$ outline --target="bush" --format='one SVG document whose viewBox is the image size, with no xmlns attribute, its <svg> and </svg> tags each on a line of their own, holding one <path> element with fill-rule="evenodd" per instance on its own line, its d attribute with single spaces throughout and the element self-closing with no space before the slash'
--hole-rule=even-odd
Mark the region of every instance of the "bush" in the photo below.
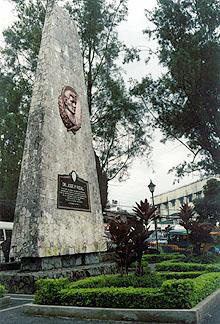
<svg viewBox="0 0 220 324">
<path fill-rule="evenodd" d="M 4 286 L 0 284 L 0 297 L 3 297 L 5 295 L 6 291 L 5 287 Z"/>
<path fill-rule="evenodd" d="M 208 255 L 194 256 L 190 256 L 192 255 L 188 256 L 184 259 L 184 262 L 199 263 L 205 264 L 220 263 L 220 256 L 218 255 Z"/>
<path fill-rule="evenodd" d="M 142 261 L 141 263 L 143 268 L 144 268 L 144 272 L 145 274 L 148 273 L 148 275 L 151 271 L 151 270 L 147 261 L 145 259 L 144 261 L 142 256 Z M 136 263 L 134 262 L 128 267 L 133 270 L 136 268 Z"/>
<path fill-rule="evenodd" d="M 194 279 L 167 280 L 163 283 L 161 291 L 166 296 L 167 304 L 169 308 L 190 308 L 195 306 L 199 302 L 205 298 L 213 292 L 220 287 L 220 273 L 207 273 L 209 274 L 204 274 Z"/>
<path fill-rule="evenodd" d="M 69 283 L 69 280 L 65 278 L 62 278 L 58 279 L 41 279 L 36 282 L 36 286 L 35 303 L 39 304 L 54 305 L 58 305 L 59 303 L 59 294 L 61 290 L 62 289 L 67 287 Z"/>
<path fill-rule="evenodd" d="M 146 288 L 150 287 L 152 288 L 161 287 L 163 281 L 161 276 L 155 273 L 154 273 L 142 276 L 136 276 L 135 274 L 131 274 L 123 276 L 119 275 L 102 275 L 79 280 L 70 284 L 69 288 L 91 288 L 114 287 L 123 287 Z"/>
<path fill-rule="evenodd" d="M 92 288 L 82 289 L 84 288 L 76 289 L 70 289 L 68 288 L 61 291 L 60 295 L 60 299 L 61 305 L 93 307 L 125 308 L 158 308 L 162 304 L 163 300 L 163 294 L 161 294 L 160 290 L 156 288 L 135 288 L 131 287 L 127 288 L 118 288 L 112 287 L 110 288 Z"/>
<path fill-rule="evenodd" d="M 119 276 L 102 276 L 81 280 L 70 284 L 67 279 L 43 279 L 38 281 L 37 286 L 37 293 L 35 298 L 35 302 L 41 304 L 47 304 L 91 307 L 134 308 L 182 308 L 191 308 L 218 288 L 220 288 L 220 273 L 206 273 L 193 279 L 165 280 L 160 288 L 140 288 L 128 287 L 126 286 L 133 283 L 137 287 L 143 278 L 142 284 L 148 278 L 138 277 L 134 280 L 135 275 L 121 277 Z M 116 284 L 121 281 L 125 287 L 105 287 L 104 285 Z"/>
<path fill-rule="evenodd" d="M 148 254 L 150 255 L 145 254 L 142 258 L 143 261 L 146 262 L 152 263 L 156 263 L 168 260 L 172 260 L 181 259 L 185 258 L 185 256 L 180 254 L 176 254 L 172 253 L 174 254 Z"/>
<path fill-rule="evenodd" d="M 216 272 L 220 271 L 220 265 L 216 264 L 212 265 L 201 264 L 195 263 L 191 263 L 179 262 L 177 263 L 173 262 L 165 261 L 158 264 L 156 264 L 156 270 L 159 271 L 171 271 L 182 272 L 199 271 L 203 271 Z"/>
<path fill-rule="evenodd" d="M 182 279 L 191 278 L 195 278 L 202 275 L 203 274 L 208 272 L 205 271 L 193 271 L 189 272 L 160 272 L 161 276 L 164 280 L 175 279 Z"/>
</svg>

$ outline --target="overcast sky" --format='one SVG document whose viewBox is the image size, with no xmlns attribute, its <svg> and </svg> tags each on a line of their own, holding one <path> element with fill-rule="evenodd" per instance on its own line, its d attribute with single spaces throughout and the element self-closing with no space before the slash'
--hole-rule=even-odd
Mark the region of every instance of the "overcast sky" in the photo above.
<svg viewBox="0 0 220 324">
<path fill-rule="evenodd" d="M 153 150 L 150 166 L 145 159 L 139 159 L 135 161 L 129 173 L 130 175 L 128 180 L 124 182 L 111 181 L 109 184 L 109 200 L 118 200 L 122 207 L 133 206 L 135 202 L 145 198 L 149 198 L 150 194 L 147 186 L 151 179 L 156 184 L 155 195 L 159 194 L 199 179 L 197 175 L 192 175 L 185 178 L 173 186 L 174 174 L 167 174 L 168 170 L 185 159 L 189 153 L 180 143 L 176 141 L 165 144 L 160 143 L 161 135 L 158 130 L 154 135 Z M 124 41 L 129 46 L 136 46 L 142 49 L 142 61 L 130 64 L 126 69 L 127 73 L 126 79 L 135 78 L 140 80 L 142 76 L 150 73 L 156 76 L 160 74 L 161 70 L 158 64 L 156 57 L 151 60 L 147 65 L 144 62 L 147 56 L 147 47 L 155 46 L 148 41 L 142 32 L 146 27 L 146 19 L 144 13 L 144 9 L 152 9 L 157 0 L 129 0 L 129 13 L 128 20 L 121 25 L 119 29 L 120 39 Z M 7 0 L 0 0 L 0 41 L 2 44 L 2 32 L 7 26 L 11 24 L 13 20 L 12 7 Z"/>
</svg>

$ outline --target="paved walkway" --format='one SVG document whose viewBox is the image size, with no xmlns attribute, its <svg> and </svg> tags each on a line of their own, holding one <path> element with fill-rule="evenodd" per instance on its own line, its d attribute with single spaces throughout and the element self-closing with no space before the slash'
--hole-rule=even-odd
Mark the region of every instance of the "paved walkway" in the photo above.
<svg viewBox="0 0 220 324">
<path fill-rule="evenodd" d="M 127 324 L 132 322 L 124 321 L 111 321 L 89 320 L 80 320 L 67 318 L 63 318 L 41 317 L 39 316 L 35 317 L 27 315 L 22 312 L 22 305 L 33 302 L 33 295 L 10 294 L 12 302 L 9 306 L 0 309 L 0 324 L 68 324 L 72 323 L 77 324 L 95 324 L 95 323 L 99 324 L 103 323 L 107 324 L 111 324 L 115 323 L 120 324 L 120 323 Z M 210 320 L 203 324 L 220 324 L 220 307 Z M 133 322 L 131 323 L 140 324 L 137 322 Z M 159 324 L 157 323 L 150 323 L 153 324 Z"/>
</svg>

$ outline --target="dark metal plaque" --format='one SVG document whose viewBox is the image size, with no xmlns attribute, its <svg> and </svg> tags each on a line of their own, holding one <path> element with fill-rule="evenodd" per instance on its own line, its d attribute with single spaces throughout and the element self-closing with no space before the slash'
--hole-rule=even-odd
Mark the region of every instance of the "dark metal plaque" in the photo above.
<svg viewBox="0 0 220 324">
<path fill-rule="evenodd" d="M 78 177 L 76 173 L 72 172 L 68 175 L 58 175 L 58 186 L 57 203 L 57 207 L 61 209 L 68 209 L 91 212 L 90 206 L 89 191 L 89 189 L 88 182 Z"/>
</svg>

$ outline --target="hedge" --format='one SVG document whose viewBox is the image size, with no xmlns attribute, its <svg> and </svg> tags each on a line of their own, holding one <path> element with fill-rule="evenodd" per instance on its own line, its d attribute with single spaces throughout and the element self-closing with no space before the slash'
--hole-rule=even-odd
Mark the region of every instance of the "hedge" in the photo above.
<svg viewBox="0 0 220 324">
<path fill-rule="evenodd" d="M 94 278 L 85 279 L 71 284 L 65 279 L 42 279 L 37 282 L 37 293 L 34 301 L 39 304 L 47 304 L 77 306 L 121 308 L 169 308 L 173 309 L 178 308 L 190 308 L 194 306 L 218 288 L 220 288 L 220 273 L 215 272 L 213 273 L 206 273 L 193 279 L 165 280 L 160 288 L 145 288 L 123 287 L 109 287 L 87 288 L 91 282 L 98 283 Z M 131 282 L 131 278 L 126 282 Z M 83 281 L 88 284 L 83 285 Z M 101 279 L 102 284 L 105 282 Z M 126 276 L 120 278 L 126 278 Z"/>
<path fill-rule="evenodd" d="M 145 273 L 150 273 L 151 271 L 151 270 L 147 261 L 142 259 L 142 260 L 141 264 L 144 269 L 144 273 L 147 274 Z M 128 267 L 133 270 L 136 268 L 136 262 L 134 262 Z"/>
<path fill-rule="evenodd" d="M 128 308 L 158 308 L 162 304 L 164 299 L 163 295 L 158 288 L 135 288 L 131 287 L 127 288 L 121 288 L 109 287 L 107 288 L 89 288 L 85 289 L 83 288 L 77 289 L 71 288 L 63 289 L 60 293 L 60 305 L 77 306 L 91 307 Z"/>
<path fill-rule="evenodd" d="M 4 286 L 0 284 L 0 297 L 3 297 L 5 295 L 6 291 L 5 287 Z"/>
<path fill-rule="evenodd" d="M 160 272 L 161 277 L 165 280 L 172 279 L 182 279 L 191 278 L 195 278 L 202 275 L 203 274 L 207 273 L 207 271 L 193 271 L 189 272 Z"/>
<path fill-rule="evenodd" d="M 151 263 L 156 263 L 168 260 L 172 260 L 181 259 L 185 258 L 185 256 L 181 254 L 176 253 L 174 254 L 147 254 L 143 255 L 142 260 Z"/>
<path fill-rule="evenodd" d="M 170 280 L 164 281 L 162 286 L 161 291 L 166 297 L 167 306 L 170 308 L 191 308 L 193 307 L 217 289 L 220 288 L 220 273 L 208 273 L 200 276 L 194 279 L 190 279 Z"/>
<path fill-rule="evenodd" d="M 72 288 L 91 288 L 114 287 L 118 287 L 150 288 L 154 288 L 161 287 L 162 283 L 162 278 L 159 274 L 155 273 L 151 273 L 153 274 L 149 274 L 142 276 L 136 276 L 135 274 L 131 274 L 123 276 L 119 275 L 102 275 L 79 280 L 70 284 L 69 287 Z"/>
<path fill-rule="evenodd" d="M 35 303 L 39 304 L 54 305 L 58 305 L 60 301 L 59 296 L 61 289 L 66 288 L 69 284 L 69 280 L 65 278 L 61 278 L 59 279 L 40 279 L 36 282 L 36 286 Z"/>
<path fill-rule="evenodd" d="M 218 264 L 211 265 L 194 263 L 189 263 L 179 262 L 177 263 L 173 262 L 166 261 L 156 264 L 156 270 L 159 271 L 171 271 L 182 272 L 199 271 L 203 271 L 216 272 L 220 271 L 220 265 Z"/>
</svg>

